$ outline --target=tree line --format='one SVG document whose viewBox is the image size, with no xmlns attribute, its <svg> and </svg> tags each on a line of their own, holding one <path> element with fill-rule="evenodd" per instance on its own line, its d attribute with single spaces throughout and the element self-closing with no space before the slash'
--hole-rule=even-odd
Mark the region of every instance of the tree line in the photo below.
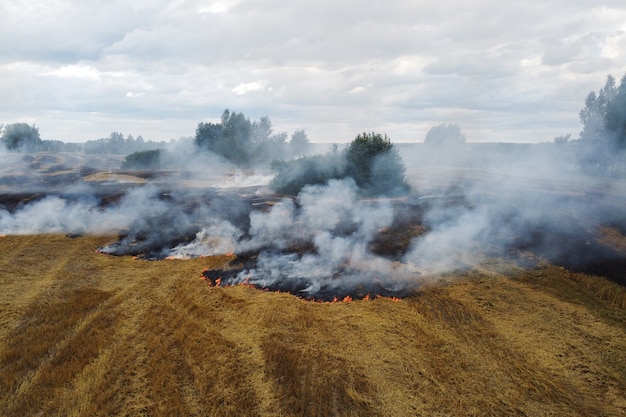
<svg viewBox="0 0 626 417">
<path fill-rule="evenodd" d="M 304 130 L 297 130 L 291 135 L 291 139 L 287 142 L 288 134 L 284 132 L 274 133 L 272 123 L 269 117 L 265 116 L 253 122 L 242 113 L 232 112 L 227 108 L 222 114 L 219 123 L 207 122 L 198 123 L 195 136 L 195 144 L 199 147 L 210 151 L 223 157 L 234 164 L 242 166 L 257 166 L 273 160 L 280 160 L 298 156 L 308 152 L 310 142 Z"/>
<path fill-rule="evenodd" d="M 225 109 L 218 122 L 199 122 L 193 141 L 198 150 L 211 152 L 240 167 L 272 166 L 277 175 L 273 183 L 277 190 L 286 192 L 300 189 L 304 184 L 324 182 L 331 178 L 352 177 L 359 186 L 372 192 L 378 189 L 407 190 L 403 175 L 404 166 L 388 136 L 374 132 L 359 134 L 341 153 L 336 150 L 325 155 L 308 155 L 310 143 L 304 129 L 297 130 L 290 136 L 285 132 L 275 132 L 268 116 L 252 121 L 243 114 Z M 553 143 L 574 159 L 581 170 L 596 174 L 605 174 L 625 165 L 623 159 L 626 142 L 626 75 L 618 82 L 609 74 L 603 88 L 589 93 L 579 114 L 583 129 L 575 141 L 568 135 L 555 138 Z M 166 142 L 145 141 L 140 135 L 136 138 L 113 131 L 109 137 L 77 144 L 41 140 L 37 126 L 24 123 L 15 123 L 0 127 L 2 132 L 0 142 L 7 150 L 28 152 L 43 151 L 79 151 L 90 153 L 128 155 L 125 167 L 156 167 L 163 158 Z M 438 149 L 450 153 L 456 152 L 467 141 L 458 124 L 440 124 L 430 129 L 424 138 L 425 149 Z M 388 183 L 373 180 L 387 177 Z"/>
</svg>

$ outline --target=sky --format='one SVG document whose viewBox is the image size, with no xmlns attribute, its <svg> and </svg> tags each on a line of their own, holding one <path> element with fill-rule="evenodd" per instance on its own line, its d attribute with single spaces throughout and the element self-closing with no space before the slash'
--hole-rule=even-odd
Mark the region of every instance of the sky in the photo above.
<svg viewBox="0 0 626 417">
<path fill-rule="evenodd" d="M 456 0 L 300 0 L 140 1 L 0 0 L 0 124 L 23 122 L 37 125 L 42 138 L 76 143 L 106 137 L 114 131 L 157 141 L 193 136 L 199 122 L 217 122 L 224 109 L 241 112 L 253 121 L 268 115 L 276 132 L 304 129 L 312 142 L 350 142 L 358 133 L 374 131 L 387 134 L 393 142 L 422 142 L 429 128 L 442 123 L 458 123 L 469 142 L 544 142 L 569 133 L 577 139 L 581 127 L 578 116 L 588 92 L 600 90 L 610 73 L 619 81 L 626 73 L 626 3 L 622 0 L 475 0 L 471 2 Z"/>
</svg>

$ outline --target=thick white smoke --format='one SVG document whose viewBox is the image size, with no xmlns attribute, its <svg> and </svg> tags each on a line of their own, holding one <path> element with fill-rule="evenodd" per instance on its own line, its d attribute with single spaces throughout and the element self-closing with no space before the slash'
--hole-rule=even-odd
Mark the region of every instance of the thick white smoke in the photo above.
<svg viewBox="0 0 626 417">
<path fill-rule="evenodd" d="M 238 246 L 239 251 L 261 250 L 255 268 L 243 271 L 230 283 L 249 282 L 260 287 L 274 287 L 278 284 L 293 289 L 293 283 L 300 283 L 304 286 L 298 292 L 304 296 L 317 294 L 324 289 L 331 292 L 335 288 L 351 288 L 368 287 L 374 281 L 382 287 L 398 285 L 400 281 L 410 279 L 407 269 L 387 259 L 373 253 L 370 249 L 370 244 L 379 231 L 390 226 L 394 219 L 394 209 L 388 200 L 359 200 L 357 188 L 353 180 L 332 180 L 328 184 L 305 187 L 294 202 L 286 200 L 276 205 L 267 213 L 251 213 L 250 239 L 242 240 Z M 299 243 L 310 245 L 305 249 L 298 248 Z"/>
<path fill-rule="evenodd" d="M 0 210 L 0 233 L 20 235 L 44 233 L 107 234 L 128 228 L 135 223 L 163 215 L 169 208 L 168 204 L 159 198 L 159 189 L 153 186 L 148 186 L 130 189 L 122 198 L 118 204 L 104 208 L 99 207 L 99 200 L 89 194 L 82 193 L 76 198 L 49 196 L 41 200 L 26 205 L 12 213 L 6 210 Z"/>
</svg>

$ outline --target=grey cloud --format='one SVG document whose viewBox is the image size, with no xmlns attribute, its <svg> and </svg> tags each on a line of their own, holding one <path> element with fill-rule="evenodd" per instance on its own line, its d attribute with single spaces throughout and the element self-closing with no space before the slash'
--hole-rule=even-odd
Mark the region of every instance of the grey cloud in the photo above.
<svg viewBox="0 0 626 417">
<path fill-rule="evenodd" d="M 139 134 L 146 128 L 168 133 L 154 140 L 193 134 L 193 121 L 218 116 L 224 107 L 270 116 L 291 126 L 306 127 L 314 141 L 348 140 L 362 129 L 387 129 L 390 137 L 408 139 L 421 124 L 442 120 L 425 120 L 426 115 L 453 114 L 460 108 L 472 113 L 478 124 L 502 116 L 502 110 L 529 123 L 501 135 L 523 137 L 555 119 L 555 112 L 577 114 L 587 92 L 601 84 L 608 73 L 620 77 L 626 70 L 626 59 L 620 52 L 626 43 L 623 24 L 626 12 L 622 2 L 558 1 L 505 3 L 493 1 L 462 2 L 396 1 L 383 2 L 343 1 L 280 2 L 272 0 L 223 1 L 221 13 L 211 13 L 217 2 L 190 1 L 102 2 L 95 14 L 93 4 L 68 1 L 14 3 L 4 7 L 0 36 L 0 77 L 6 81 L 0 94 L 6 106 L 0 110 L 0 122 L 9 123 L 26 115 L 46 133 L 46 125 L 58 126 L 57 119 L 81 114 L 81 120 L 113 124 L 92 129 L 110 131 L 135 122 Z M 71 66 L 93 69 L 92 80 L 67 69 Z M 576 116 L 561 125 L 563 131 L 578 131 Z M 86 137 L 65 137 L 55 126 L 50 136 L 65 140 L 82 140 Z M 245 88 L 262 84 L 260 89 Z"/>
</svg>

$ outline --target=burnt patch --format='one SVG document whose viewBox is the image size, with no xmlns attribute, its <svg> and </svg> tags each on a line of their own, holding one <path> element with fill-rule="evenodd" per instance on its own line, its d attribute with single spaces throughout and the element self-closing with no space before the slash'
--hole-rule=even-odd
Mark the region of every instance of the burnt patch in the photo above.
<svg viewBox="0 0 626 417">
<path fill-rule="evenodd" d="M 309 301 L 321 301 L 326 302 L 356 300 L 379 297 L 402 298 L 415 294 L 419 287 L 419 282 L 415 281 L 399 280 L 394 276 L 373 274 L 368 271 L 346 266 L 335 271 L 329 276 L 276 276 L 276 271 L 265 270 L 259 261 L 259 253 L 248 253 L 237 257 L 230 267 L 223 269 L 208 269 L 202 272 L 202 276 L 210 286 L 223 287 L 238 285 L 247 285 L 264 291 L 285 292 Z M 296 263 L 301 260 L 301 255 L 294 253 L 284 253 L 279 255 Z"/>
</svg>

